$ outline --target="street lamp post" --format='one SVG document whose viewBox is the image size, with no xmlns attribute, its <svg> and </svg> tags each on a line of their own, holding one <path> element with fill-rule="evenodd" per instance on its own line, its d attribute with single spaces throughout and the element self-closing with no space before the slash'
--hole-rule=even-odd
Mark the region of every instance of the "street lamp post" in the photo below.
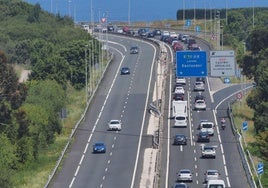
<svg viewBox="0 0 268 188">
<path fill-rule="evenodd" d="M 131 0 L 129 0 L 128 3 L 128 26 L 130 26 L 130 19 L 131 5 Z"/>
<path fill-rule="evenodd" d="M 220 26 L 221 32 L 221 50 L 223 50 L 223 26 L 222 25 Z"/>
</svg>

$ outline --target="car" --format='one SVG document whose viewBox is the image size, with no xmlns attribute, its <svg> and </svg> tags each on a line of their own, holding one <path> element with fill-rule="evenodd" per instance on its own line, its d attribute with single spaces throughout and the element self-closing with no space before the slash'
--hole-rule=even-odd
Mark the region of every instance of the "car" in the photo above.
<svg viewBox="0 0 268 188">
<path fill-rule="evenodd" d="M 155 35 L 153 31 L 149 31 L 147 34 L 148 39 L 149 38 L 153 38 Z"/>
<path fill-rule="evenodd" d="M 122 124 L 120 120 L 110 120 L 110 122 L 108 124 L 108 130 L 115 130 L 120 131 L 122 128 Z"/>
<path fill-rule="evenodd" d="M 204 120 L 200 122 L 199 127 L 201 131 L 206 132 L 204 131 L 208 132 L 209 135 L 212 136 L 214 135 L 214 129 L 215 127 L 213 122 L 211 121 L 206 121 Z"/>
<path fill-rule="evenodd" d="M 188 188 L 187 184 L 183 183 L 175 183 L 172 188 Z"/>
<path fill-rule="evenodd" d="M 187 137 L 183 134 L 177 134 L 174 136 L 174 140 L 173 145 L 187 145 Z"/>
<path fill-rule="evenodd" d="M 139 49 L 138 46 L 132 46 L 130 49 L 130 54 L 138 54 L 139 53 Z"/>
<path fill-rule="evenodd" d="M 177 86 L 175 89 L 174 93 L 179 94 L 184 94 L 185 92 L 184 88 L 180 86 Z"/>
<path fill-rule="evenodd" d="M 155 29 L 153 32 L 155 36 L 160 36 L 161 34 L 161 30 L 159 29 Z"/>
<path fill-rule="evenodd" d="M 131 74 L 130 73 L 130 69 L 127 67 L 122 67 L 121 70 L 121 75 Z"/>
<path fill-rule="evenodd" d="M 202 158 L 216 158 L 216 147 L 214 146 L 201 145 L 201 154 Z"/>
<path fill-rule="evenodd" d="M 205 89 L 205 84 L 204 83 L 200 81 L 196 81 L 194 85 L 194 91 L 204 91 Z"/>
<path fill-rule="evenodd" d="M 173 100 L 178 101 L 183 101 L 184 99 L 184 94 L 176 93 L 174 93 L 173 96 Z"/>
<path fill-rule="evenodd" d="M 188 169 L 181 169 L 177 174 L 177 181 L 180 182 L 191 182 L 193 181 L 192 176 L 192 174 L 190 170 Z"/>
<path fill-rule="evenodd" d="M 199 99 L 195 101 L 194 105 L 194 109 L 197 110 L 206 110 L 206 104 L 205 100 L 201 100 Z"/>
<path fill-rule="evenodd" d="M 210 180 L 218 180 L 220 176 L 220 174 L 218 170 L 210 169 L 208 170 L 206 170 L 205 174 L 204 172 L 205 177 L 204 181 L 205 183 L 209 181 Z"/>
<path fill-rule="evenodd" d="M 186 85 L 186 79 L 183 77 L 176 77 L 176 83 L 184 85 Z"/>
<path fill-rule="evenodd" d="M 96 142 L 93 146 L 93 153 L 106 153 L 106 145 L 102 142 Z"/>
<path fill-rule="evenodd" d="M 197 77 L 196 80 L 196 82 L 203 82 L 205 85 L 205 79 L 207 78 L 203 77 Z"/>
<path fill-rule="evenodd" d="M 169 37 L 170 36 L 170 32 L 165 30 L 165 31 L 162 32 L 162 36 L 166 36 Z"/>
<path fill-rule="evenodd" d="M 204 96 L 201 94 L 197 94 L 195 97 L 195 101 L 200 100 L 205 100 L 205 96 Z"/>
<path fill-rule="evenodd" d="M 209 132 L 204 131 L 200 131 L 198 134 L 198 138 L 197 141 L 200 142 L 210 142 L 210 137 L 208 133 Z"/>
<path fill-rule="evenodd" d="M 170 37 L 175 38 L 173 39 L 177 39 L 178 38 L 178 34 L 177 36 L 176 32 L 171 31 L 170 33 Z"/>
</svg>

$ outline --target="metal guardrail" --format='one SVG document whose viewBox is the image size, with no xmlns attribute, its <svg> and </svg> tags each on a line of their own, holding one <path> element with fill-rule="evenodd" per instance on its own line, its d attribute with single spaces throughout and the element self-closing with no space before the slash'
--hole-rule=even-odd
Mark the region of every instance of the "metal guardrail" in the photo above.
<svg viewBox="0 0 268 188">
<path fill-rule="evenodd" d="M 233 133 L 236 137 L 237 140 L 239 144 L 237 145 L 240 155 L 242 162 L 243 167 L 246 173 L 247 179 L 250 186 L 250 187 L 255 188 L 257 188 L 257 186 L 255 182 L 251 167 L 253 166 L 254 169 L 256 173 L 256 170 L 252 161 L 250 152 L 247 149 L 246 152 L 243 146 L 243 143 L 242 143 L 244 139 L 242 139 L 243 135 L 240 134 L 237 127 L 236 126 L 234 122 L 234 120 L 231 107 L 229 102 L 228 107 L 228 111 L 227 109 L 228 115 L 231 121 L 231 125 Z M 248 161 L 247 156 L 249 156 L 251 163 L 251 166 Z M 259 179 L 259 181 L 260 187 L 262 188 L 262 184 L 261 183 Z M 232 102 L 232 103 L 233 104 L 235 101 Z"/>
</svg>

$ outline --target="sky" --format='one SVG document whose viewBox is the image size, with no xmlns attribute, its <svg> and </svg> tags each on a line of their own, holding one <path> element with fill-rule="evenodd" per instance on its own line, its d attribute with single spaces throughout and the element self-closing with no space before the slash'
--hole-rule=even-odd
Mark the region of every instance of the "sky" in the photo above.
<svg viewBox="0 0 268 188">
<path fill-rule="evenodd" d="M 148 22 L 160 20 L 176 20 L 176 14 L 177 10 L 200 8 L 201 9 L 217 9 L 244 8 L 248 7 L 252 8 L 259 7 L 268 7 L 268 0 L 165 0 L 98 0 L 24 0 L 24 1 L 32 4 L 39 3 L 43 9 L 55 14 L 58 13 L 63 16 L 66 15 L 71 16 L 75 22 L 91 22 L 91 14 L 92 16 L 92 20 L 97 21 L 103 17 L 107 17 L 107 21 L 141 21 Z"/>
</svg>

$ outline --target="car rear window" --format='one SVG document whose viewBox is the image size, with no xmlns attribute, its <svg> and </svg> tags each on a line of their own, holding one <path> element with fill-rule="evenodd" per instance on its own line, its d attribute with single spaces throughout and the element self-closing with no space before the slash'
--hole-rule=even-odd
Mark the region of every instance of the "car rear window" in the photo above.
<svg viewBox="0 0 268 188">
<path fill-rule="evenodd" d="M 175 118 L 177 119 L 175 120 L 186 120 L 186 117 L 181 116 L 179 116 Z"/>
<path fill-rule="evenodd" d="M 202 127 L 205 128 L 213 128 L 213 125 L 211 124 L 202 124 Z"/>
</svg>

